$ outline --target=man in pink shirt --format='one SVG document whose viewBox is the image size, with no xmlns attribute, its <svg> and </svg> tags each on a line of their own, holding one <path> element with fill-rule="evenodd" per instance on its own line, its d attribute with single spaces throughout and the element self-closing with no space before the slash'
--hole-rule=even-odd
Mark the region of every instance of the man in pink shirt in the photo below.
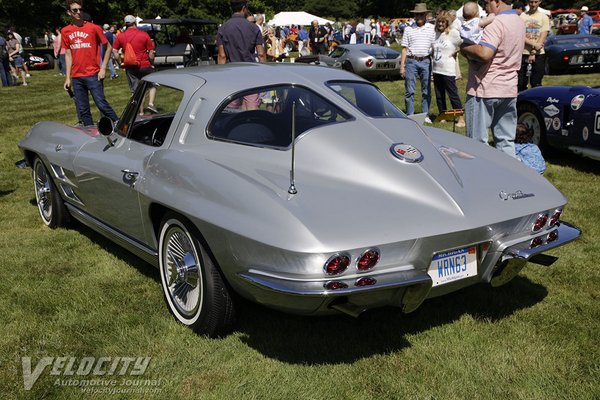
<svg viewBox="0 0 600 400">
<path fill-rule="evenodd" d="M 488 144 L 488 128 L 492 129 L 495 147 L 509 155 L 515 158 L 515 148 L 514 141 L 516 132 L 517 116 L 516 104 L 518 79 L 524 45 L 525 27 L 523 22 L 512 8 L 512 0 L 484 0 L 487 13 L 493 13 L 497 16 L 494 21 L 484 29 L 482 40 L 479 44 L 461 46 L 461 52 L 470 59 L 469 66 L 469 76 L 467 84 L 467 99 L 465 105 L 467 136 Z"/>
</svg>

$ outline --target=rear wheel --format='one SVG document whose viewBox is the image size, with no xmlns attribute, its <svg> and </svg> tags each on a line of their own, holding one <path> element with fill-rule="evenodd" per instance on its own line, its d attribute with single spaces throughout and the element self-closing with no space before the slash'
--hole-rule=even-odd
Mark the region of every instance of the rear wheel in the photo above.
<svg viewBox="0 0 600 400">
<path fill-rule="evenodd" d="M 344 63 L 342 65 L 342 69 L 343 69 L 350 72 L 354 73 L 354 70 L 350 61 L 344 61 Z"/>
<path fill-rule="evenodd" d="M 32 173 L 37 205 L 41 217 L 44 223 L 49 227 L 53 229 L 59 227 L 63 227 L 68 225 L 70 218 L 64 202 L 59 193 L 57 188 L 49 175 L 47 170 L 40 158 L 36 157 L 34 160 Z"/>
<path fill-rule="evenodd" d="M 159 242 L 159 264 L 162 287 L 169 310 L 177 320 L 198 333 L 210 336 L 216 336 L 226 333 L 233 324 L 235 317 L 232 299 L 218 268 L 213 263 L 203 244 L 199 240 L 199 235 L 191 223 L 184 218 L 171 212 L 163 220 L 160 231 Z"/>
<path fill-rule="evenodd" d="M 526 103 L 518 106 L 518 123 L 523 123 L 533 130 L 533 136 L 532 141 L 541 148 L 547 147 L 546 138 L 546 127 L 544 121 L 536 107 L 530 104 Z"/>
<path fill-rule="evenodd" d="M 285 43 L 284 50 L 288 53 L 290 53 L 296 51 L 296 45 L 295 41 L 290 40 Z"/>
</svg>

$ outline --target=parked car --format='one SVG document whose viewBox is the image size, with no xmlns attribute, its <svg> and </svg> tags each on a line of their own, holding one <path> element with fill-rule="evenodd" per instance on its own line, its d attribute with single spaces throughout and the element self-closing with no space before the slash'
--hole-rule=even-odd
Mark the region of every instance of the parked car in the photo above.
<svg viewBox="0 0 600 400">
<path fill-rule="evenodd" d="M 28 54 L 27 56 L 28 64 L 29 69 L 39 70 L 50 69 L 54 68 L 54 62 L 50 63 L 46 58 L 38 56 L 36 56 L 32 54 Z"/>
<path fill-rule="evenodd" d="M 579 72 L 597 72 L 600 68 L 600 37 L 592 35 L 553 35 L 547 39 L 545 43 L 546 63 L 546 72 L 553 75 L 568 74 Z"/>
<path fill-rule="evenodd" d="M 534 141 L 544 149 L 552 148 L 567 149 L 575 153 L 600 160 L 600 87 L 575 86 L 538 87 L 521 92 L 518 97 L 518 121 L 526 124 L 534 130 Z"/>
<path fill-rule="evenodd" d="M 549 265 L 557 259 L 543 253 L 577 238 L 581 231 L 560 219 L 567 200 L 551 183 L 520 162 L 488 146 L 441 129 L 419 126 L 391 103 L 374 84 L 343 70 L 287 63 L 235 63 L 156 72 L 143 78 L 115 126 L 105 117 L 94 127 L 73 127 L 51 122 L 36 123 L 18 144 L 32 170 L 36 201 L 42 221 L 52 229 L 66 225 L 71 218 L 82 222 L 159 268 L 162 288 L 169 309 L 177 320 L 200 333 L 214 335 L 227 331 L 236 317 L 232 294 L 284 311 L 307 315 L 343 313 L 355 316 L 368 309 L 390 305 L 411 313 L 425 300 L 483 282 L 497 287 L 510 281 L 529 261 Z M 157 113 L 138 115 L 146 92 L 155 88 Z"/>
<path fill-rule="evenodd" d="M 354 73 L 365 78 L 371 78 L 384 77 L 392 79 L 400 79 L 400 58 L 401 54 L 397 51 L 383 46 L 367 44 L 342 44 L 337 46 L 327 55 L 313 55 L 300 57 L 295 61 L 301 63 L 318 64 L 346 70 Z"/>
<path fill-rule="evenodd" d="M 155 52 L 154 65 L 156 69 L 173 68 L 178 68 L 201 65 L 214 64 L 217 56 L 216 43 L 217 23 L 209 20 L 189 18 L 174 19 L 166 18 L 148 19 L 140 21 L 140 28 L 146 30 L 155 41 Z"/>
</svg>

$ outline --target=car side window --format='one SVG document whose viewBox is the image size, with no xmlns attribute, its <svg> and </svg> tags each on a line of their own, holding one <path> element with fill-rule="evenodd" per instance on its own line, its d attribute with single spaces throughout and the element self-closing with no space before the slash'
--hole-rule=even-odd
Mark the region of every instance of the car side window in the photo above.
<svg viewBox="0 0 600 400">
<path fill-rule="evenodd" d="M 361 82 L 330 82 L 328 85 L 331 89 L 351 104 L 369 117 L 380 118 L 402 118 L 407 116 L 392 103 L 372 84 Z"/>
<path fill-rule="evenodd" d="M 290 85 L 284 86 L 266 87 L 238 94 L 227 101 L 217 110 L 208 127 L 208 136 L 212 138 L 250 145 L 255 145 L 265 147 L 287 147 L 291 144 L 292 134 L 292 122 L 294 122 L 295 133 L 296 137 L 312 129 L 346 121 L 352 117 L 321 96 L 305 88 Z"/>
<path fill-rule="evenodd" d="M 166 86 L 148 82 L 144 82 L 144 84 L 140 85 L 132 97 L 129 104 L 117 126 L 117 131 L 121 134 L 126 136 L 132 140 L 138 142 L 151 146 L 158 147 L 162 146 L 173 122 L 177 110 L 183 98 L 183 91 Z"/>
</svg>

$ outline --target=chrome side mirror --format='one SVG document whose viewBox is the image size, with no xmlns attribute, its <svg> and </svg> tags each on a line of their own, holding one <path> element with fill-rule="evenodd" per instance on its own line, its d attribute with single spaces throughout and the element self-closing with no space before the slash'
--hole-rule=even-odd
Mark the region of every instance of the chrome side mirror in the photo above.
<svg viewBox="0 0 600 400">
<path fill-rule="evenodd" d="M 111 134 L 113 133 L 114 129 L 114 125 L 113 121 L 109 118 L 105 116 L 102 116 L 99 121 L 98 124 L 98 129 L 99 133 L 106 137 L 107 140 L 110 146 L 113 146 L 114 144 L 113 140 L 111 138 Z"/>
</svg>

